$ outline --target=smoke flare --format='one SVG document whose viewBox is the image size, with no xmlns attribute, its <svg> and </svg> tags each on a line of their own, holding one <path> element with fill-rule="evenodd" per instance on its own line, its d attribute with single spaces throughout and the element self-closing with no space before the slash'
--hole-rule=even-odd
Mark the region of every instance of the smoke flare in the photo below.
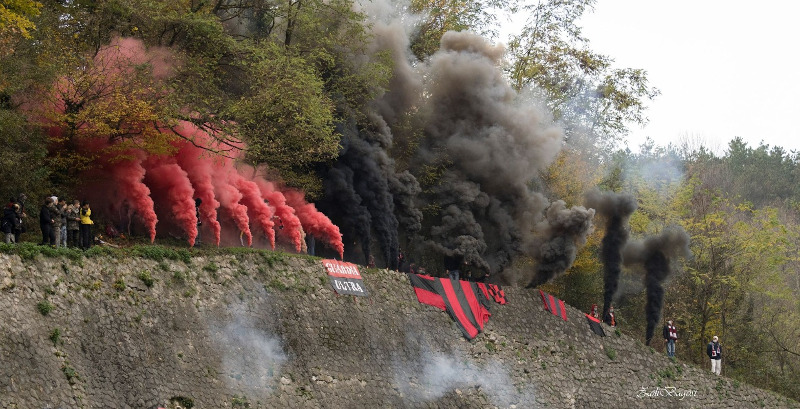
<svg viewBox="0 0 800 409">
<path fill-rule="evenodd" d="M 158 163 L 158 159 L 150 158 L 145 162 L 148 179 L 155 189 L 165 192 L 173 215 L 180 226 L 187 233 L 190 246 L 194 245 L 197 234 L 197 220 L 194 201 L 194 190 L 186 172 L 175 163 Z"/>
<path fill-rule="evenodd" d="M 586 209 L 579 206 L 567 209 L 565 203 L 559 200 L 555 202 L 547 209 L 546 220 L 540 228 L 546 238 L 535 253 L 535 259 L 538 261 L 534 277 L 526 287 L 531 288 L 536 287 L 551 280 L 568 269 L 574 261 L 579 247 L 585 244 L 586 237 L 593 229 L 593 217 L 595 213 L 594 209 Z"/>
<path fill-rule="evenodd" d="M 191 182 L 195 189 L 197 195 L 202 201 L 199 208 L 201 219 L 210 225 L 214 236 L 215 245 L 220 246 L 221 225 L 217 219 L 217 210 L 220 206 L 220 202 L 215 198 L 214 191 L 214 186 L 212 182 L 213 168 L 213 163 L 208 157 L 208 153 L 195 146 L 188 142 L 184 142 L 181 146 L 176 158 L 178 163 L 187 173 Z M 190 132 L 187 125 L 181 124 L 179 128 L 179 132 L 187 134 Z"/>
<path fill-rule="evenodd" d="M 111 172 L 114 179 L 120 188 L 119 190 L 123 196 L 123 200 L 127 200 L 132 210 L 136 212 L 143 221 L 148 232 L 151 243 L 155 240 L 156 230 L 156 226 L 158 219 L 154 210 L 154 203 L 150 195 L 150 190 L 143 182 L 145 175 L 145 170 L 142 165 L 141 152 L 131 152 L 135 157 L 134 159 L 121 161 L 113 166 Z"/>
<path fill-rule="evenodd" d="M 630 215 L 637 209 L 637 202 L 631 194 L 621 194 L 609 192 L 590 191 L 586 196 L 586 206 L 595 209 L 606 221 L 606 231 L 602 241 L 601 259 L 603 263 L 604 273 L 604 303 L 601 317 L 606 317 L 618 287 L 619 278 L 621 273 L 622 255 L 622 250 L 629 237 L 627 226 Z"/>
<path fill-rule="evenodd" d="M 268 200 L 269 204 L 275 208 L 275 213 L 284 228 L 285 233 L 292 241 L 297 251 L 301 251 L 304 243 L 302 226 L 300 221 L 296 214 L 294 209 L 287 204 L 285 196 L 280 191 L 276 190 L 272 183 L 258 177 L 255 182 L 259 188 L 263 197 Z"/>
<path fill-rule="evenodd" d="M 670 262 L 679 257 L 689 257 L 691 253 L 689 247 L 689 236 L 681 226 L 668 226 L 660 235 L 649 237 L 643 240 L 632 242 L 627 245 L 623 252 L 624 266 L 630 266 L 641 264 L 645 269 L 645 278 L 647 303 L 645 308 L 647 324 L 646 331 L 646 344 L 649 345 L 654 333 L 655 328 L 660 319 L 663 306 L 664 292 L 663 283 L 671 273 Z"/>
<path fill-rule="evenodd" d="M 268 239 L 271 247 L 275 249 L 275 238 L 274 223 L 272 220 L 273 213 L 262 197 L 260 189 L 255 182 L 247 180 L 237 173 L 231 172 L 230 174 L 231 180 L 236 188 L 242 193 L 242 202 L 255 216 L 256 221 Z"/>
<path fill-rule="evenodd" d="M 331 246 L 338 253 L 340 258 L 343 258 L 344 252 L 344 247 L 341 234 L 338 227 L 331 222 L 329 218 L 317 210 L 314 204 L 307 203 L 303 197 L 302 193 L 292 190 L 284 191 L 284 195 L 289 205 L 294 208 L 304 230 L 310 234 L 323 240 Z"/>
</svg>

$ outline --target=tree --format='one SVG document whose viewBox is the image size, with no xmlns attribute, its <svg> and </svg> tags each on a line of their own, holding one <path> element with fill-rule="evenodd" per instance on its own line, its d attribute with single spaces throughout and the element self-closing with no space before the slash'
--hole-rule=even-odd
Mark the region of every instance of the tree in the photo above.
<svg viewBox="0 0 800 409">
<path fill-rule="evenodd" d="M 237 120 L 238 128 L 248 145 L 247 160 L 253 163 L 266 163 L 292 185 L 317 194 L 319 182 L 310 178 L 313 164 L 334 159 L 338 152 L 339 135 L 334 132 L 334 104 L 324 91 L 324 83 L 305 59 L 285 53 L 274 44 L 265 44 L 256 51 L 251 69 L 254 74 L 251 92 L 243 96 L 231 108 L 230 115 Z"/>
<path fill-rule="evenodd" d="M 577 21 L 594 4 L 594 0 L 546 0 L 522 8 L 531 16 L 519 35 L 514 36 L 509 43 L 510 64 L 508 74 L 516 90 L 531 88 L 541 95 L 558 120 L 563 122 L 568 139 L 575 143 L 584 142 L 606 148 L 613 147 L 627 133 L 629 124 L 642 125 L 648 121 L 644 114 L 646 102 L 656 97 L 660 91 L 649 85 L 646 71 L 639 69 L 619 69 L 611 67 L 614 59 L 591 51 L 588 47 L 588 40 L 582 37 Z"/>
<path fill-rule="evenodd" d="M 497 20 L 495 15 L 491 13 L 491 9 L 506 9 L 512 2 L 508 0 L 412 0 L 409 9 L 413 12 L 423 16 L 412 39 L 411 50 L 418 59 L 423 60 L 431 55 L 439 49 L 440 41 L 446 31 L 472 31 L 485 36 L 493 36 L 496 32 L 490 28 Z"/>
<path fill-rule="evenodd" d="M 42 4 L 39 2 L 31 0 L 2 0 L 0 3 L 0 59 L 13 53 L 14 49 L 13 44 L 18 38 L 31 39 L 31 33 L 36 27 L 32 19 L 39 15 Z"/>
</svg>

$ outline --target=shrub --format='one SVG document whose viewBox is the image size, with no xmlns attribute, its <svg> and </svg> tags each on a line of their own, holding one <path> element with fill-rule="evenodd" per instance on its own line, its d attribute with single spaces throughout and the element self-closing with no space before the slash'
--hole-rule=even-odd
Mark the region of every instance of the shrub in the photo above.
<svg viewBox="0 0 800 409">
<path fill-rule="evenodd" d="M 146 270 L 141 272 L 138 276 L 139 279 L 149 288 L 153 286 L 155 280 L 154 279 L 149 271 Z"/>
<path fill-rule="evenodd" d="M 125 290 L 126 289 L 126 285 L 123 278 L 120 277 L 114 282 L 113 287 L 116 291 L 121 292 Z"/>
<path fill-rule="evenodd" d="M 58 328 L 54 328 L 49 337 L 49 339 L 53 342 L 54 346 L 56 346 L 60 340 L 60 329 Z"/>
<path fill-rule="evenodd" d="M 615 360 L 617 354 L 615 350 L 614 349 L 609 347 L 610 348 L 606 348 L 606 353 L 608 357 L 612 360 Z"/>
<path fill-rule="evenodd" d="M 75 383 L 79 378 L 77 371 L 68 363 L 70 362 L 65 362 L 61 369 L 62 369 L 62 371 L 65 375 L 70 385 L 74 385 Z"/>
<path fill-rule="evenodd" d="M 46 299 L 41 301 L 37 304 L 37 309 L 43 316 L 47 316 L 54 308 L 54 305 L 47 300 Z"/>
</svg>

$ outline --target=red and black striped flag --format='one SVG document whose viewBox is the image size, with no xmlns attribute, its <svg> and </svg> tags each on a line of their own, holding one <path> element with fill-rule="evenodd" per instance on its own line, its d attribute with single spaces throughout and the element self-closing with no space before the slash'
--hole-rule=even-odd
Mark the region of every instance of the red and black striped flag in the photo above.
<svg viewBox="0 0 800 409">
<path fill-rule="evenodd" d="M 606 335 L 601 325 L 600 326 L 601 321 L 598 319 L 588 314 L 586 314 L 587 319 L 590 327 L 593 332 L 598 335 L 602 336 L 606 336 Z"/>
<path fill-rule="evenodd" d="M 544 304 L 544 308 L 549 311 L 553 314 L 560 317 L 564 320 L 568 321 L 564 302 L 561 300 L 556 298 L 551 295 L 539 290 Z"/>
<path fill-rule="evenodd" d="M 481 332 L 490 315 L 489 310 L 489 301 L 483 293 L 474 282 L 454 280 L 447 278 L 437 278 L 409 273 L 408 276 L 418 298 L 421 303 L 433 306 L 447 312 L 451 317 L 458 324 L 466 338 L 471 340 Z"/>
<path fill-rule="evenodd" d="M 493 284 L 477 283 L 478 286 L 485 295 L 487 299 L 492 299 L 496 302 L 502 305 L 506 304 L 507 300 L 504 291 L 497 285 Z"/>
</svg>

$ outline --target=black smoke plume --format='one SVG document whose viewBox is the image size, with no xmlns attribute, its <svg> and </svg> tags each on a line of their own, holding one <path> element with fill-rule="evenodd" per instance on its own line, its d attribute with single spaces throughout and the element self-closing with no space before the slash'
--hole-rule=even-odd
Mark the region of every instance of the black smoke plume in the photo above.
<svg viewBox="0 0 800 409">
<path fill-rule="evenodd" d="M 392 139 L 386 126 L 377 130 L 359 128 L 353 120 L 347 124 L 339 124 L 338 130 L 342 136 L 342 148 L 338 158 L 332 169 L 327 172 L 324 182 L 326 198 L 321 204 L 322 209 L 330 214 L 340 216 L 346 240 L 351 231 L 357 236 L 352 239 L 361 243 L 363 258 L 350 255 L 345 258 L 357 262 L 366 263 L 369 259 L 371 242 L 374 234 L 381 251 L 382 258 L 387 268 L 398 269 L 399 242 L 398 237 L 399 224 L 396 213 L 400 215 L 405 228 L 413 233 L 419 229 L 421 213 L 414 205 L 414 196 L 419 192 L 419 186 L 414 177 L 408 172 L 396 174 L 393 160 L 388 156 L 387 149 Z"/>
<path fill-rule="evenodd" d="M 354 57 L 354 61 L 366 61 L 378 54 L 391 56 L 393 75 L 384 93 L 369 105 L 357 125 L 342 125 L 343 150 L 334 168 L 346 178 L 330 171 L 324 176 L 326 189 L 326 213 L 341 215 L 343 235 L 356 234 L 347 243 L 361 242 L 364 260 L 368 259 L 369 240 L 377 240 L 390 267 L 396 258 L 399 238 L 404 233 L 422 254 L 408 254 L 410 258 L 457 262 L 490 272 L 496 277 L 520 255 L 532 256 L 551 277 L 570 266 L 576 251 L 591 227 L 592 212 L 580 207 L 568 209 L 561 203 L 551 208 L 549 200 L 535 189 L 539 172 L 550 164 L 561 148 L 564 138 L 562 130 L 553 125 L 551 117 L 531 101 L 525 100 L 510 87 L 503 75 L 501 67 L 504 50 L 471 33 L 448 32 L 442 37 L 440 50 L 425 61 L 417 61 L 409 49 L 409 38 L 414 34 L 413 20 L 397 5 L 379 0 L 361 5 L 370 17 L 369 28 L 373 35 L 367 55 Z M 366 211 L 370 224 L 353 227 L 349 223 L 363 223 Z M 397 168 L 389 150 L 396 154 L 402 169 Z M 426 209 L 424 221 L 420 209 Z"/>
<path fill-rule="evenodd" d="M 383 16 L 372 22 L 370 27 L 374 36 L 367 55 L 353 55 L 355 61 L 369 62 L 370 55 L 389 50 L 394 60 L 393 75 L 387 92 L 365 107 L 362 114 L 344 112 L 341 116 L 352 118 L 339 124 L 336 129 L 342 136 L 342 148 L 332 171 L 323 171 L 323 183 L 325 187 L 325 198 L 320 204 L 321 209 L 340 225 L 346 244 L 359 243 L 363 254 L 359 256 L 346 249 L 346 260 L 365 263 L 370 259 L 370 248 L 373 239 L 380 248 L 384 266 L 394 269 L 398 269 L 399 239 L 401 232 L 413 238 L 421 230 L 422 214 L 416 204 L 416 197 L 422 191 L 414 175 L 407 170 L 398 170 L 395 161 L 389 154 L 395 139 L 392 128 L 419 96 L 419 79 L 407 59 L 408 37 L 405 27 L 385 15 L 393 9 L 387 4 L 367 4 L 372 9 L 369 13 Z"/>
<path fill-rule="evenodd" d="M 606 317 L 613 300 L 613 296 L 616 294 L 622 265 L 622 250 L 628 239 L 629 233 L 627 224 L 630 216 L 637 208 L 637 202 L 631 194 L 621 194 L 610 192 L 591 191 L 587 193 L 585 203 L 587 207 L 594 208 L 606 221 L 606 230 L 602 242 L 601 256 L 604 272 L 604 303 L 601 317 Z"/>
<path fill-rule="evenodd" d="M 536 287 L 549 281 L 565 271 L 571 266 L 575 259 L 579 246 L 585 244 L 586 235 L 590 232 L 593 226 L 592 221 L 595 211 L 581 207 L 574 207 L 568 210 L 563 201 L 556 201 L 548 209 L 546 215 L 546 225 L 543 230 L 548 239 L 544 241 L 534 255 L 538 262 L 533 279 L 528 283 L 527 288 Z"/>
<path fill-rule="evenodd" d="M 647 324 L 646 333 L 646 345 L 650 343 L 656 326 L 660 320 L 663 306 L 664 292 L 663 284 L 672 271 L 670 263 L 679 257 L 689 257 L 691 253 L 689 247 L 689 236 L 681 226 L 670 226 L 663 231 L 661 235 L 649 237 L 643 240 L 629 243 L 623 251 L 624 266 L 643 265 L 645 269 L 645 278 L 647 303 L 645 308 Z"/>
<path fill-rule="evenodd" d="M 517 256 L 528 254 L 543 264 L 543 268 L 555 271 L 567 267 L 574 257 L 569 254 L 590 229 L 592 213 L 582 208 L 567 209 L 562 205 L 556 205 L 545 215 L 550 203 L 543 195 L 532 188 L 539 172 L 550 164 L 562 146 L 563 134 L 539 108 L 522 98 L 508 85 L 499 68 L 504 51 L 503 46 L 493 46 L 479 36 L 464 32 L 448 32 L 442 37 L 440 50 L 423 67 L 427 97 L 421 107 L 424 113 L 424 135 L 412 164 L 413 171 L 439 174 L 438 178 L 421 196 L 423 204 L 440 210 L 430 223 L 427 237 L 429 248 L 445 256 L 459 256 L 467 263 L 489 271 L 494 275 L 505 270 Z"/>
</svg>

